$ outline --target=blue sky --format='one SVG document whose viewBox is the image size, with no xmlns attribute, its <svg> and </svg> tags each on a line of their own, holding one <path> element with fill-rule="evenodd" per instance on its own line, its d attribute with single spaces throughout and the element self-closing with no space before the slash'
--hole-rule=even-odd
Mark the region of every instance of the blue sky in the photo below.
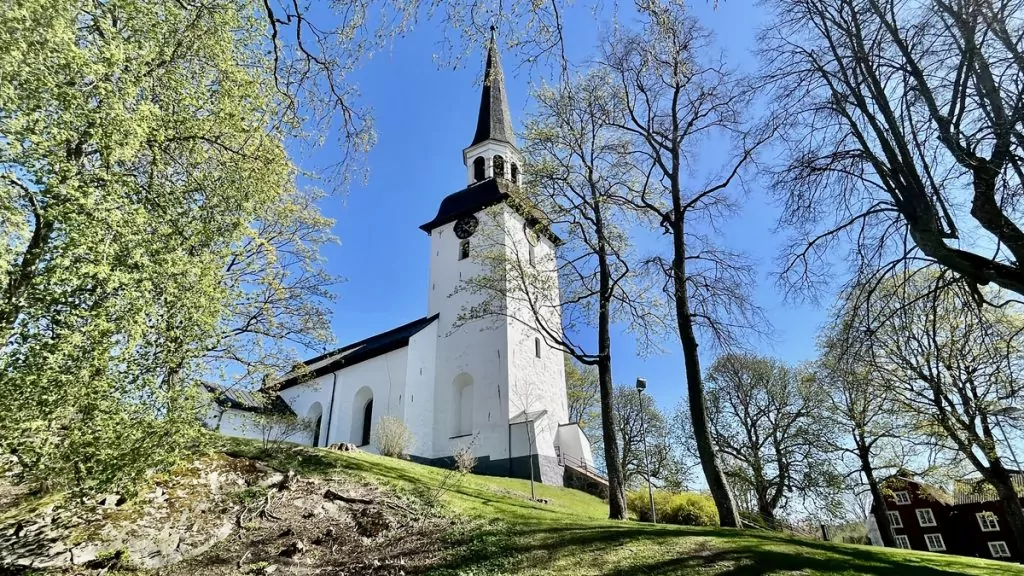
<svg viewBox="0 0 1024 576">
<path fill-rule="evenodd" d="M 336 221 L 335 232 L 342 243 L 326 250 L 327 268 L 347 279 L 338 287 L 333 326 L 339 344 L 355 341 L 422 316 L 426 313 L 428 276 L 428 236 L 417 227 L 433 217 L 442 198 L 466 185 L 460 151 L 471 142 L 478 109 L 483 47 L 465 60 L 464 67 L 439 69 L 434 59 L 441 33 L 437 22 L 423 22 L 409 35 L 396 41 L 390 52 L 378 54 L 356 74 L 363 98 L 374 110 L 378 143 L 368 157 L 370 174 L 366 185 L 355 185 L 347 195 L 326 200 L 321 209 Z M 792 363 L 813 358 L 815 332 L 824 319 L 824 311 L 816 306 L 785 302 L 774 286 L 775 261 L 785 233 L 774 230 L 778 210 L 766 192 L 755 185 L 740 213 L 723 227 L 726 245 L 746 252 L 758 265 L 757 303 L 765 309 L 776 330 L 773 342 L 755 344 L 760 351 Z M 761 8 L 742 1 L 722 1 L 717 8 L 698 1 L 692 5 L 693 14 L 716 36 L 716 46 L 737 69 L 751 71 L 757 62 L 752 54 L 757 31 L 767 19 Z M 685 385 L 682 359 L 675 340 L 665 341 L 666 354 L 638 359 L 633 340 L 620 334 L 613 346 L 615 382 L 631 384 L 638 375 L 647 378 L 650 392 L 664 408 L 671 408 L 683 396 Z M 598 30 L 610 22 L 579 8 L 568 12 L 568 55 L 578 63 L 596 54 Z M 540 69 L 528 75 L 507 52 L 502 57 L 513 117 L 517 130 L 531 107 L 529 89 L 544 77 Z M 337 151 L 328 147 L 303 161 L 326 164 Z M 713 149 L 702 157 L 711 165 L 723 160 Z M 706 348 L 702 356 L 706 367 L 714 357 Z"/>
</svg>

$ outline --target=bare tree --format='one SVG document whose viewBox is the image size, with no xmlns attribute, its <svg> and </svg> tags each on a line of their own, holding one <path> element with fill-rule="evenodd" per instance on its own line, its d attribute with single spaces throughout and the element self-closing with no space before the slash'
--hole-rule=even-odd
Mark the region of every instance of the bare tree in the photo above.
<svg viewBox="0 0 1024 576">
<path fill-rule="evenodd" d="M 619 386 L 615 388 L 614 403 L 616 418 L 616 423 L 621 441 L 621 457 L 626 485 L 636 487 L 640 481 L 646 481 L 648 474 L 660 485 L 678 487 L 683 483 L 685 472 L 680 463 L 677 451 L 673 449 L 668 420 L 665 415 L 654 403 L 650 396 L 640 396 L 632 386 Z"/>
<path fill-rule="evenodd" d="M 537 91 L 538 110 L 527 122 L 525 153 L 528 159 L 525 186 L 510 187 L 511 199 L 526 211 L 540 210 L 526 241 L 517 219 L 512 226 L 495 226 L 490 232 L 496 238 L 479 240 L 482 247 L 475 257 L 483 267 L 483 273 L 464 280 L 460 288 L 480 296 L 480 303 L 463 312 L 460 322 L 489 317 L 510 317 L 537 328 L 547 344 L 572 356 L 579 363 L 597 368 L 603 448 L 609 483 L 609 514 L 612 519 L 624 519 L 627 514 L 613 403 L 611 328 L 613 321 L 625 321 L 644 344 L 663 326 L 648 286 L 641 285 L 630 264 L 630 248 L 625 230 L 625 197 L 632 188 L 626 184 L 637 175 L 624 142 L 610 123 L 614 102 L 609 77 L 594 72 L 556 88 Z M 535 249 L 529 235 L 558 233 L 562 236 L 554 253 Z M 592 328 L 597 346 L 587 346 L 584 336 Z M 504 220 L 496 215 L 492 220 L 500 224 Z"/>
<path fill-rule="evenodd" d="M 1024 295 L 1024 232 L 1020 227 L 1020 201 L 1024 179 L 1024 51 L 1021 44 L 1023 3 L 1019 0 L 978 2 L 971 0 L 772 0 L 777 17 L 764 34 L 765 81 L 775 86 L 776 117 L 787 152 L 786 164 L 775 174 L 775 186 L 786 204 L 783 221 L 797 231 L 786 258 L 783 277 L 800 285 L 813 285 L 828 280 L 827 259 L 833 248 L 848 246 L 851 261 L 878 281 L 909 259 L 919 266 L 935 261 L 977 285 L 994 284 Z"/>
<path fill-rule="evenodd" d="M 727 466 L 730 479 L 736 487 L 743 486 L 752 494 L 756 514 L 770 527 L 775 527 L 778 511 L 787 505 L 793 493 L 797 493 L 806 501 L 816 499 L 831 507 L 835 506 L 834 496 L 838 488 L 837 475 L 827 463 L 821 451 L 823 431 L 812 416 L 819 403 L 817 387 L 802 373 L 773 359 L 744 354 L 725 354 L 716 359 L 706 374 L 708 416 L 713 440 Z"/>
<path fill-rule="evenodd" d="M 1005 508 L 1012 533 L 1019 546 L 1024 546 L 1024 514 L 1005 458 L 1001 426 L 1015 424 L 1005 416 L 1020 412 L 1024 390 L 1017 376 L 1024 367 L 1024 342 L 1020 307 L 995 289 L 986 289 L 983 298 L 998 305 L 977 307 L 975 291 L 967 282 L 948 284 L 952 272 L 936 268 L 910 271 L 881 284 L 859 309 L 850 311 L 849 316 L 856 319 L 855 329 L 864 334 L 871 349 L 871 363 L 875 376 L 896 392 L 913 430 L 937 446 L 948 449 L 967 462 L 994 488 Z"/>
<path fill-rule="evenodd" d="M 702 466 L 723 526 L 739 527 L 741 521 L 709 432 L 698 348 L 698 331 L 719 343 L 734 341 L 739 329 L 764 325 L 764 319 L 749 298 L 753 271 L 742 255 L 722 248 L 715 243 L 716 227 L 733 208 L 727 193 L 765 138 L 747 139 L 740 117 L 749 99 L 724 64 L 704 58 L 708 37 L 678 2 L 645 1 L 637 4 L 644 26 L 638 31 L 622 30 L 605 41 L 603 65 L 615 83 L 620 98 L 617 128 L 630 137 L 634 164 L 646 175 L 643 185 L 631 199 L 637 208 L 666 234 L 670 242 L 666 255 L 653 257 L 648 263 L 664 281 L 664 290 L 674 306 L 675 326 L 682 345 L 692 425 Z M 738 148 L 729 166 L 699 182 L 693 168 L 700 145 L 716 138 L 734 138 Z"/>
</svg>

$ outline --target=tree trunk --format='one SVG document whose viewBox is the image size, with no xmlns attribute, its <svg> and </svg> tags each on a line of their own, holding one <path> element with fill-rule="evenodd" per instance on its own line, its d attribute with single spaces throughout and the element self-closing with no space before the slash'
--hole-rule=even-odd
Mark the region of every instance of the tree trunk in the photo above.
<svg viewBox="0 0 1024 576">
<path fill-rule="evenodd" d="M 692 427 L 703 471 L 718 512 L 721 526 L 741 528 L 741 520 L 738 509 L 719 461 L 711 437 L 706 410 L 706 404 L 696 337 L 694 331 L 693 320 L 689 305 L 686 283 L 685 246 L 682 210 L 678 208 L 680 192 L 673 190 L 673 199 L 677 206 L 675 213 L 676 219 L 672 226 L 673 236 L 673 261 L 672 266 L 677 324 L 683 352 Z"/>
<path fill-rule="evenodd" d="M 874 474 L 867 449 L 858 445 L 858 455 L 861 465 L 861 469 L 865 476 L 872 498 L 872 513 L 875 519 L 884 547 L 895 548 L 896 543 L 882 493 Z"/>
<path fill-rule="evenodd" d="M 989 468 L 986 478 L 994 487 L 1004 507 L 1009 526 L 1018 551 L 1024 551 L 1024 512 L 1018 495 L 1012 483 L 1011 475 L 1001 463 L 997 461 Z M 1024 560 L 1018 559 L 1023 564 Z"/>
<path fill-rule="evenodd" d="M 613 400 L 614 390 L 610 344 L 610 307 L 613 295 L 613 288 L 611 284 L 611 274 L 604 234 L 602 205 L 597 195 L 593 194 L 595 218 L 595 229 L 598 245 L 599 285 L 598 352 L 598 367 L 602 431 L 606 469 L 609 487 L 609 519 L 624 520 L 627 516 L 624 474 L 619 450 Z"/>
</svg>

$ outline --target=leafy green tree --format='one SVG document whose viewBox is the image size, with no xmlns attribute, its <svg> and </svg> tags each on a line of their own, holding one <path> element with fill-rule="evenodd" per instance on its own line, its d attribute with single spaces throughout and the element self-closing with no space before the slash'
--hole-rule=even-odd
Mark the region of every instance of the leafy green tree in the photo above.
<svg viewBox="0 0 1024 576">
<path fill-rule="evenodd" d="M 1005 509 L 1010 530 L 1018 545 L 1024 546 L 1024 513 L 1012 479 L 1014 460 L 1006 429 L 1016 433 L 1020 427 L 1019 415 L 1024 408 L 1024 386 L 1018 376 L 1024 368 L 1024 320 L 1020 304 L 995 288 L 984 288 L 983 298 L 997 306 L 978 306 L 975 286 L 949 271 L 936 266 L 906 271 L 868 290 L 849 290 L 844 301 L 844 315 L 852 322 L 851 331 L 859 335 L 874 376 L 894 393 L 908 422 L 907 431 L 918 445 L 945 450 L 967 463 L 993 487 Z"/>
<path fill-rule="evenodd" d="M 275 86 L 275 69 L 265 48 L 261 16 L 247 2 L 217 0 L 194 4 L 171 1 L 14 1 L 0 15 L 0 157 L 0 212 L 3 223 L 0 259 L 0 448 L 14 455 L 25 479 L 45 487 L 89 489 L 125 484 L 151 468 L 168 465 L 203 443 L 199 416 L 205 407 L 197 382 L 211 373 L 210 360 L 254 364 L 265 361 L 257 339 L 280 336 L 282 322 L 298 332 L 330 281 L 316 270 L 318 246 L 329 238 L 329 223 L 320 217 L 308 194 L 295 188 L 296 169 L 282 146 L 295 128 Z M 301 270 L 307 270 L 316 280 L 302 281 Z"/>
<path fill-rule="evenodd" d="M 598 410 L 599 385 L 597 372 L 594 367 L 581 364 L 570 356 L 566 354 L 565 363 L 567 396 L 570 422 L 577 422 L 582 429 L 587 430 L 592 429 L 594 420 L 599 417 Z"/>
<path fill-rule="evenodd" d="M 822 449 L 822 431 L 813 416 L 820 404 L 818 388 L 806 375 L 773 359 L 747 354 L 728 353 L 716 359 L 706 374 L 708 415 L 714 442 L 721 454 L 734 486 L 750 494 L 754 512 L 769 526 L 775 526 L 779 511 L 785 508 L 794 493 L 808 500 L 815 498 L 828 502 L 838 490 L 837 474 L 830 467 Z"/>
</svg>

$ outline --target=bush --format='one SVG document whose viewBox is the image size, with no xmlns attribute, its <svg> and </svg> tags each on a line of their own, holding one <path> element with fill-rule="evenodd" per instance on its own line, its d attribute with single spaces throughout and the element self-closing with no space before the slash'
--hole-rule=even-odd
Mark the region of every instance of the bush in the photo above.
<svg viewBox="0 0 1024 576">
<path fill-rule="evenodd" d="M 655 509 L 658 522 L 694 526 L 719 526 L 719 521 L 717 509 L 711 496 L 707 494 L 691 492 L 676 492 L 665 490 L 656 490 L 654 494 Z M 627 493 L 627 507 L 640 522 L 651 522 L 650 513 L 649 497 L 646 490 L 638 490 Z"/>
<path fill-rule="evenodd" d="M 413 437 L 408 428 L 401 419 L 393 416 L 385 416 L 379 420 L 375 428 L 374 443 L 381 455 L 397 458 L 406 456 L 413 443 Z"/>
</svg>

